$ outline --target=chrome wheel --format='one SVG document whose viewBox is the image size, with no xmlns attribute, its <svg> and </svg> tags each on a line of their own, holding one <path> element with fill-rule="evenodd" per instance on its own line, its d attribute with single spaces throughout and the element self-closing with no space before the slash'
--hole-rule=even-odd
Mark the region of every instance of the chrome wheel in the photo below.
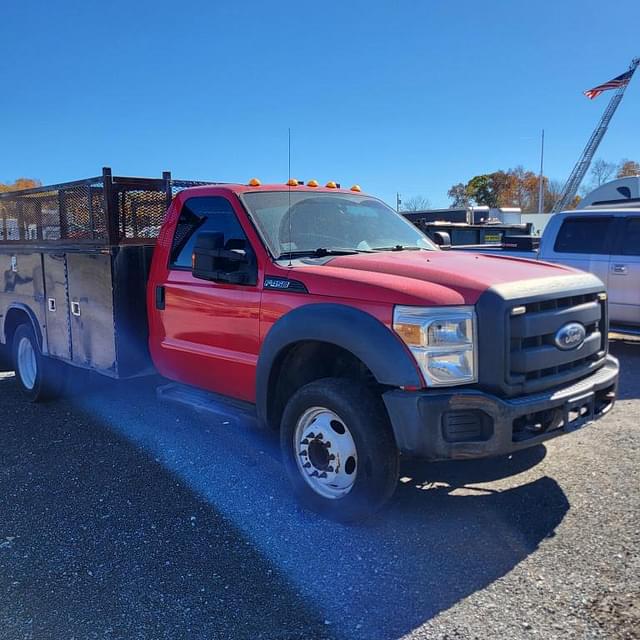
<svg viewBox="0 0 640 640">
<path fill-rule="evenodd" d="M 31 390 L 34 388 L 37 375 L 37 363 L 36 354 L 31 341 L 26 337 L 22 337 L 18 345 L 17 358 L 17 363 L 18 373 L 23 384 L 26 389 Z"/>
<path fill-rule="evenodd" d="M 297 422 L 294 434 L 294 446 L 298 468 L 306 482 L 317 494 L 330 499 L 337 499 L 343 497 L 353 488 L 357 475 L 357 452 L 354 440 L 346 424 L 337 414 L 323 407 L 312 407 L 304 412 Z"/>
</svg>

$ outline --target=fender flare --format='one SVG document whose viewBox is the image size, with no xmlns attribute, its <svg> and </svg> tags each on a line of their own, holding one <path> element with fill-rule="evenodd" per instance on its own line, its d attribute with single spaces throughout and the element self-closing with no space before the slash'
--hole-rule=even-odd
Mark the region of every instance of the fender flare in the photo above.
<svg viewBox="0 0 640 640">
<path fill-rule="evenodd" d="M 12 303 L 7 309 L 2 328 L 2 336 L 7 349 L 11 349 L 12 347 L 8 342 L 8 338 L 6 332 L 6 325 L 7 319 L 13 310 L 22 312 L 26 314 L 30 321 L 41 350 L 44 350 L 43 338 L 40 326 L 36 316 L 32 309 L 28 306 L 22 303 Z"/>
<path fill-rule="evenodd" d="M 381 322 L 373 316 L 356 308 L 334 303 L 318 303 L 297 307 L 277 320 L 264 338 L 258 360 L 256 375 L 256 410 L 259 418 L 265 425 L 268 421 L 269 400 L 268 395 L 273 367 L 284 349 L 298 342 L 311 341 L 325 342 L 346 349 L 366 365 L 380 384 L 396 387 L 422 387 L 423 383 L 416 363 L 400 339 Z"/>
</svg>

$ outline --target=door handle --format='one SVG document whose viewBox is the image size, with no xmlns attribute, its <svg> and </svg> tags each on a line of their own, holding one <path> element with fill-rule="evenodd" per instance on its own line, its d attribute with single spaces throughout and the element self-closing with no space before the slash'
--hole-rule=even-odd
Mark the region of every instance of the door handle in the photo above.
<svg viewBox="0 0 640 640">
<path fill-rule="evenodd" d="M 616 264 L 612 265 L 612 272 L 615 274 L 621 275 L 625 275 L 628 273 L 628 269 L 627 265 L 621 264 Z"/>
<path fill-rule="evenodd" d="M 155 291 L 155 303 L 156 309 L 161 310 L 165 310 L 165 286 L 157 285 Z"/>
</svg>

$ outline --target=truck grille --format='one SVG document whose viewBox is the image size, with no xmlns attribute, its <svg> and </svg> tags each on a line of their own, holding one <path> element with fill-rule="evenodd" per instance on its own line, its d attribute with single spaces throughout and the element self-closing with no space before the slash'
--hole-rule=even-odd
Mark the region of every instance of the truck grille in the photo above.
<svg viewBox="0 0 640 640">
<path fill-rule="evenodd" d="M 579 377 L 583 373 L 588 373 L 606 354 L 606 303 L 600 300 L 598 292 L 576 295 L 528 303 L 524 302 L 525 313 L 510 317 L 508 324 L 508 349 L 507 384 L 519 385 L 526 394 L 550 387 L 567 379 Z M 554 343 L 555 333 L 568 322 L 578 322 L 586 328 L 586 338 L 579 348 L 561 351 Z"/>
</svg>

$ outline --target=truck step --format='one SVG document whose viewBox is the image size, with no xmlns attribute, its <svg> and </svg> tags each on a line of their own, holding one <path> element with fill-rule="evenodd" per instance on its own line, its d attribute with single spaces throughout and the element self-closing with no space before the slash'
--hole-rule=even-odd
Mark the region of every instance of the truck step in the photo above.
<svg viewBox="0 0 640 640">
<path fill-rule="evenodd" d="M 157 388 L 156 392 L 159 400 L 186 406 L 200 413 L 207 413 L 222 421 L 237 424 L 258 423 L 254 405 L 245 402 L 177 383 L 170 383 Z"/>
</svg>

